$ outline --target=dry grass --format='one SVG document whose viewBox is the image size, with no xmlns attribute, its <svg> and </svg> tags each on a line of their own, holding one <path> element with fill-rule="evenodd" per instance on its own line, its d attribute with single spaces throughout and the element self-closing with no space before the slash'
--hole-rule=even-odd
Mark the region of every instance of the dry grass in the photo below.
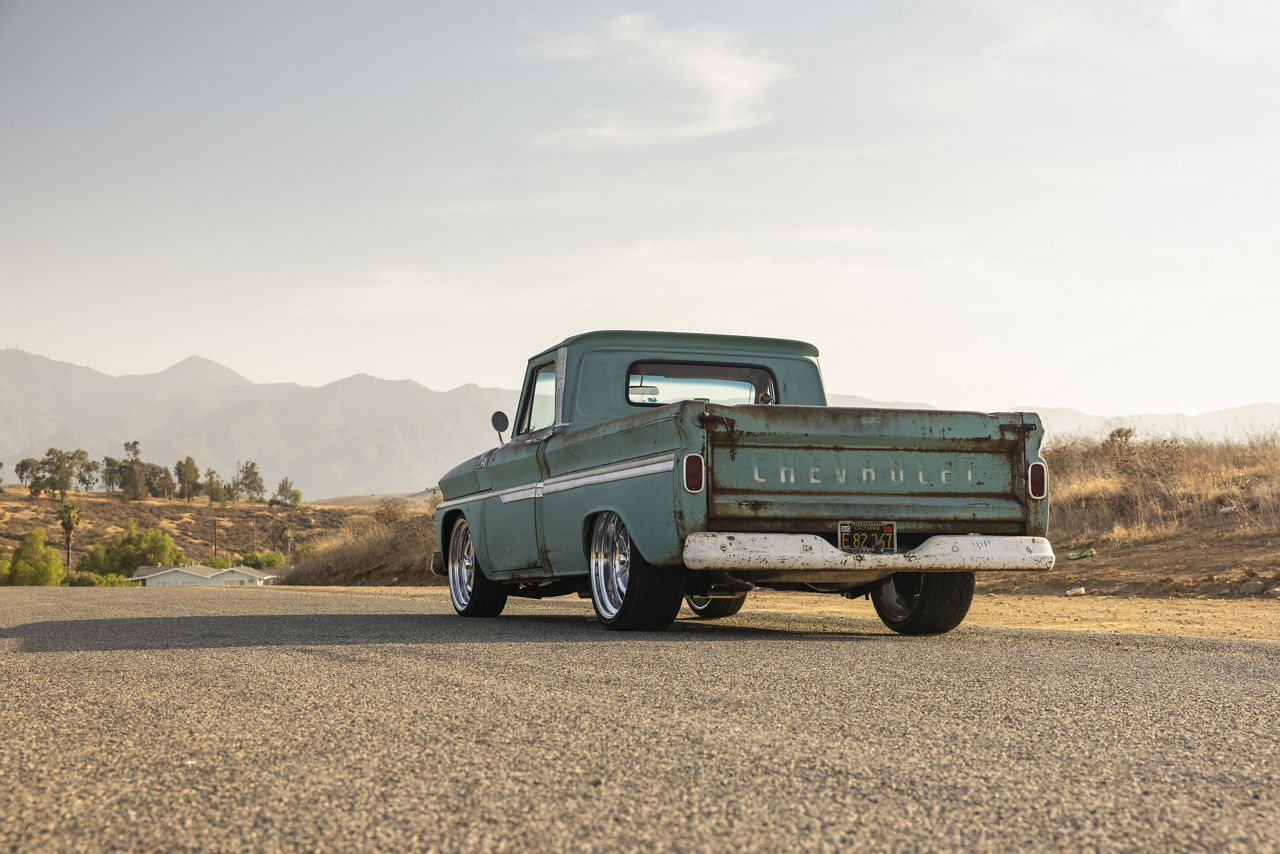
<svg viewBox="0 0 1280 854">
<path fill-rule="evenodd" d="M 80 506 L 82 523 L 75 533 L 71 555 L 72 565 L 95 544 L 107 542 L 132 520 L 141 528 L 160 528 L 170 535 L 189 560 L 198 561 L 214 554 L 213 540 L 216 522 L 218 556 L 225 557 L 266 549 L 283 551 L 287 545 L 284 539 L 286 528 L 294 534 L 293 547 L 303 547 L 337 531 L 357 513 L 367 514 L 367 510 L 304 504 L 301 508 L 273 507 L 245 502 L 225 505 L 198 500 L 189 503 L 175 500 L 151 499 L 140 502 L 125 501 L 113 496 L 73 492 L 66 499 Z M 12 551 L 23 536 L 33 528 L 45 527 L 50 543 L 61 555 L 64 535 L 56 515 L 64 502 L 47 496 L 33 500 L 26 489 L 8 484 L 0 494 L 0 552 Z"/>
<path fill-rule="evenodd" d="M 1119 428 L 1104 439 L 1078 439 L 1058 443 L 1044 453 L 1051 472 L 1051 535 L 1056 543 L 1069 544 L 1087 543 L 1118 544 L 1149 542 L 1188 532 L 1225 531 L 1240 534 L 1259 534 L 1280 532 L 1280 435 L 1270 434 L 1237 441 L 1138 439 L 1129 428 Z"/>
<path fill-rule="evenodd" d="M 440 499 L 437 494 L 425 513 L 411 511 L 407 503 L 400 500 L 385 500 L 374 509 L 371 517 L 357 517 L 344 524 L 340 530 L 317 541 L 315 549 L 296 559 L 293 569 L 281 581 L 286 584 L 307 585 L 353 584 L 358 585 L 413 584 L 418 585 L 441 583 L 442 579 L 431 574 L 429 567 L 431 553 L 438 548 L 434 525 L 434 510 Z"/>
</svg>

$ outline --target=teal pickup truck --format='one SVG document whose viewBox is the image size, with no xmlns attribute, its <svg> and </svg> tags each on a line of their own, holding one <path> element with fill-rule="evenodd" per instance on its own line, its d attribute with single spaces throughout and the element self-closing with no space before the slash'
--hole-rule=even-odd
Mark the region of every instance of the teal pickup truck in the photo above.
<svg viewBox="0 0 1280 854">
<path fill-rule="evenodd" d="M 869 597 L 885 625 L 902 634 L 937 634 L 958 626 L 970 606 L 977 571 L 1048 570 L 1056 559 L 1047 538 L 1047 470 L 1039 454 L 1042 426 L 1037 415 L 827 407 L 815 346 L 792 340 L 675 333 L 603 331 L 573 337 L 529 359 L 510 440 L 454 468 L 441 479 L 436 521 L 442 552 L 433 556 L 432 570 L 448 577 L 453 608 L 462 616 L 497 616 L 510 596 L 539 598 L 572 594 L 591 598 L 598 620 L 613 630 L 659 630 L 673 623 L 684 601 L 699 618 L 730 617 L 755 587 Z M 500 438 L 510 425 L 504 413 L 493 414 Z"/>
</svg>

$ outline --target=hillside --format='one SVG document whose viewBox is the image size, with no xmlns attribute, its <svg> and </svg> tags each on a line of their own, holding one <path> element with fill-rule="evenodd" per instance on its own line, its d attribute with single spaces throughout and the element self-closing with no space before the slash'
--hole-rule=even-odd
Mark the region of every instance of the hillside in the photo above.
<svg viewBox="0 0 1280 854">
<path fill-rule="evenodd" d="M 286 525 L 293 530 L 293 549 L 337 533 L 349 522 L 369 517 L 370 510 L 335 506 L 269 507 L 263 504 L 210 505 L 208 501 L 187 502 L 159 500 L 126 502 L 117 497 L 76 493 L 67 497 L 81 508 L 81 523 L 75 532 L 71 557 L 71 566 L 95 544 L 106 542 L 132 519 L 141 528 L 160 528 L 170 535 L 189 560 L 197 561 L 213 555 L 216 522 L 217 556 L 227 557 L 265 549 L 284 550 L 283 532 Z M 49 544 L 63 556 L 63 533 L 56 516 L 63 502 L 49 498 L 31 499 L 25 489 L 10 487 L 0 493 L 0 551 L 11 552 L 25 533 L 40 526 L 47 530 Z"/>
</svg>

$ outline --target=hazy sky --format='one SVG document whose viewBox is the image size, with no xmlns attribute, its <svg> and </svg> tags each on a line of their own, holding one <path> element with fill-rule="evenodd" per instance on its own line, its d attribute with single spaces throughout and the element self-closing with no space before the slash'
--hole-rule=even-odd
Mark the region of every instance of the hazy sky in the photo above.
<svg viewBox="0 0 1280 854">
<path fill-rule="evenodd" d="M 527 356 L 577 332 L 601 328 L 649 328 L 797 337 L 817 344 L 830 391 L 954 407 L 1071 406 L 1102 414 L 1212 409 L 1280 398 L 1280 4 L 1266 0 L 1046 2 L 683 2 L 675 3 L 176 2 L 0 0 L 0 343 L 119 374 L 155 372 L 194 352 L 257 380 L 321 384 L 359 371 L 444 389 L 467 383 L 515 387 Z"/>
</svg>

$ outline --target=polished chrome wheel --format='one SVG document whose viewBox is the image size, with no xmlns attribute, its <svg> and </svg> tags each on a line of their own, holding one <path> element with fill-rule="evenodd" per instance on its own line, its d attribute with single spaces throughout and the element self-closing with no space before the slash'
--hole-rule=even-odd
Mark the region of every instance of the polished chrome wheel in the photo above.
<svg viewBox="0 0 1280 854">
<path fill-rule="evenodd" d="M 598 517 L 594 526 L 591 549 L 590 581 L 593 603 L 599 616 L 607 622 L 616 618 L 624 604 L 630 576 L 631 560 L 631 543 L 626 527 L 616 513 L 606 512 Z"/>
<path fill-rule="evenodd" d="M 486 577 L 478 563 L 466 518 L 459 518 L 454 525 L 450 538 L 447 564 L 451 601 L 458 615 L 486 617 L 496 616 L 504 609 L 507 598 L 507 590 L 505 586 Z"/>
<path fill-rule="evenodd" d="M 450 543 L 448 562 L 448 575 L 452 602 L 456 610 L 460 612 L 465 610 L 471 601 L 475 575 L 475 553 L 466 519 L 460 519 L 455 525 Z"/>
<path fill-rule="evenodd" d="M 655 566 L 648 563 L 634 544 L 622 519 L 613 511 L 605 511 L 595 517 L 590 544 L 590 586 L 594 610 L 601 623 L 613 630 L 662 630 L 675 620 L 681 604 L 685 582 L 684 566 Z"/>
</svg>

